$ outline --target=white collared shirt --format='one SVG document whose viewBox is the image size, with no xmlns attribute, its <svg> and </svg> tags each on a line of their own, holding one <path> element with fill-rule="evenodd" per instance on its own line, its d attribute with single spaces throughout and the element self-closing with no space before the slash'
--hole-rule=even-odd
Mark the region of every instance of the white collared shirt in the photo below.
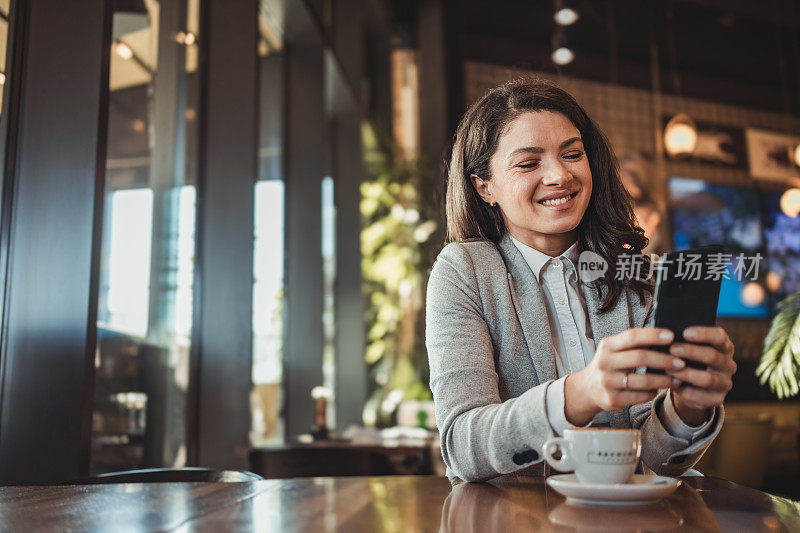
<svg viewBox="0 0 800 533">
<path fill-rule="evenodd" d="M 558 379 L 549 384 L 546 393 L 546 412 L 552 428 L 556 434 L 563 435 L 563 430 L 576 427 L 567 421 L 565 414 L 564 384 L 567 375 L 580 371 L 587 366 L 593 357 L 596 349 L 590 322 L 586 312 L 586 305 L 580 287 L 577 268 L 579 253 L 577 241 L 556 259 L 522 243 L 512 236 L 511 239 L 531 269 L 544 294 L 552 336 L 551 340 L 556 364 Z M 671 435 L 691 441 L 697 438 L 711 426 L 711 419 L 699 427 L 687 426 L 676 413 L 668 391 L 662 412 L 656 413 L 663 425 Z M 607 423 L 610 417 L 606 411 L 602 411 L 586 426 Z"/>
</svg>

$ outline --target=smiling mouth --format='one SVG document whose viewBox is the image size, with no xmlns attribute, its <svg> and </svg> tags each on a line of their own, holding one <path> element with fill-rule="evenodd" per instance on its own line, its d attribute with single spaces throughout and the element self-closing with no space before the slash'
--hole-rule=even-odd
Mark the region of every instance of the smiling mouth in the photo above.
<svg viewBox="0 0 800 533">
<path fill-rule="evenodd" d="M 567 202 L 577 196 L 578 192 L 577 190 L 576 192 L 562 198 L 554 200 L 544 200 L 537 202 L 541 205 L 548 206 L 557 206 Z M 549 203 L 543 203 L 547 201 Z"/>
</svg>

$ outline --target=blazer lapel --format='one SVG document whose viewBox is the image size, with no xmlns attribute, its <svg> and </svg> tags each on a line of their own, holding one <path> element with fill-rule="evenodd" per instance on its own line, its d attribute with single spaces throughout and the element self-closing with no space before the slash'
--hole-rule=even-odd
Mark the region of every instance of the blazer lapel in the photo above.
<svg viewBox="0 0 800 533">
<path fill-rule="evenodd" d="M 603 338 L 623 332 L 630 327 L 630 320 L 628 310 L 628 300 L 627 291 L 622 292 L 615 306 L 605 314 L 599 315 L 603 297 L 597 295 L 596 282 L 581 283 L 582 291 L 586 305 L 587 311 L 592 329 L 593 337 L 596 346 Z M 607 293 L 607 288 L 602 288 L 602 296 Z"/>
<path fill-rule="evenodd" d="M 598 315 L 602 302 L 602 298 L 598 296 L 595 282 L 588 282 L 581 285 L 594 338 L 595 346 L 604 338 L 620 333 L 631 327 L 628 309 L 628 296 L 627 291 L 623 291 L 615 306 L 604 315 Z M 628 409 L 609 411 L 610 426 L 615 427 L 631 427 Z M 607 290 L 603 288 L 602 292 L 604 296 Z"/>
<path fill-rule="evenodd" d="M 558 378 L 555 362 L 555 355 L 552 344 L 552 337 L 547 310 L 542 292 L 534 275 L 524 258 L 511 240 L 507 233 L 498 244 L 498 246 L 508 270 L 508 277 L 513 301 L 537 376 L 540 383 Z"/>
</svg>

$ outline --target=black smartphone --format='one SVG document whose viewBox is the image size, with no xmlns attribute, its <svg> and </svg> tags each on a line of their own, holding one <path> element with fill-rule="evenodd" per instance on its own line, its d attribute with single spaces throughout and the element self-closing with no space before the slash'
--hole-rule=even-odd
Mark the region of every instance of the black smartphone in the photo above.
<svg viewBox="0 0 800 533">
<path fill-rule="evenodd" d="M 657 273 L 654 297 L 654 327 L 670 329 L 674 334 L 674 342 L 684 342 L 683 331 L 689 326 L 715 326 L 716 314 L 722 277 L 726 263 L 721 260 L 725 249 L 720 245 L 711 245 L 663 254 L 655 267 Z M 707 365 L 687 359 L 687 366 L 704 370 Z M 669 345 L 660 345 L 649 348 L 655 351 L 669 353 Z M 664 374 L 664 370 L 647 368 L 647 373 Z"/>
</svg>

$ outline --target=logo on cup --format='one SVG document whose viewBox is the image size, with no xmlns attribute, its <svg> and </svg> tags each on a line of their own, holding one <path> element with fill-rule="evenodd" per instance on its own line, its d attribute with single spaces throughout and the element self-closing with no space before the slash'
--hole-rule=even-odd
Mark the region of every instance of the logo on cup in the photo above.
<svg viewBox="0 0 800 533">
<path fill-rule="evenodd" d="M 635 450 L 629 450 L 625 451 L 602 451 L 590 452 L 587 457 L 587 461 L 590 463 L 601 464 L 628 464 L 635 463 L 638 459 L 637 454 Z"/>
<path fill-rule="evenodd" d="M 579 257 L 578 264 L 578 271 L 580 279 L 584 282 L 592 282 L 602 277 L 608 271 L 608 264 L 604 258 L 598 254 L 588 250 L 582 252 Z"/>
</svg>

